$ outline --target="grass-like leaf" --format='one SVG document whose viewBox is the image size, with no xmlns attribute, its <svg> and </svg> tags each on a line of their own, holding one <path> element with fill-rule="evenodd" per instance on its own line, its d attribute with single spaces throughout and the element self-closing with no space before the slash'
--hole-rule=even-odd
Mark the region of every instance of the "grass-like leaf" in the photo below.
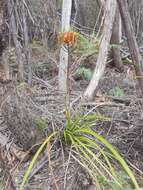
<svg viewBox="0 0 143 190">
<path fill-rule="evenodd" d="M 81 128 L 80 130 L 79 128 L 77 132 L 90 135 L 97 139 L 100 142 L 107 148 L 108 148 L 111 153 L 115 156 L 115 158 L 120 164 L 130 177 L 136 189 L 136 190 L 140 190 L 139 186 L 134 176 L 134 175 L 131 170 L 128 166 L 124 159 L 121 156 L 111 144 L 104 138 L 100 135 L 93 131 L 93 130 L 85 128 Z"/>
<path fill-rule="evenodd" d="M 81 165 L 88 164 L 84 167 L 87 168 L 92 174 L 92 169 L 98 173 L 102 173 L 102 177 L 108 181 L 106 176 L 112 180 L 120 189 L 124 189 L 123 188 L 119 181 L 114 168 L 112 165 L 111 157 L 120 164 L 124 170 L 130 178 L 136 190 L 139 190 L 139 186 L 136 180 L 134 175 L 129 167 L 125 161 L 114 147 L 103 137 L 91 129 L 91 121 L 95 121 L 99 119 L 104 119 L 108 120 L 110 119 L 103 116 L 97 117 L 96 115 L 92 114 L 80 116 L 76 116 L 75 120 L 71 118 L 70 119 L 70 114 L 67 114 L 68 118 L 67 126 L 66 127 L 64 131 L 64 136 L 66 140 L 70 143 L 71 143 L 73 147 L 74 145 L 75 151 L 81 160 L 79 162 L 85 161 Z M 103 171 L 99 172 L 98 167 Z M 86 122 L 86 126 L 85 128 L 84 122 Z M 94 180 L 96 180 L 97 182 L 97 180 L 96 176 Z M 106 150 L 108 150 L 108 153 L 106 153 Z M 105 151 L 103 147 L 105 147 Z M 77 160 L 77 155 L 76 158 Z M 91 165 L 92 167 L 89 166 Z"/>
<path fill-rule="evenodd" d="M 58 132 L 53 132 L 49 137 L 45 139 L 45 140 L 39 148 L 34 156 L 31 161 L 29 166 L 26 171 L 24 175 L 24 177 L 19 189 L 20 190 L 24 190 L 24 187 L 28 180 L 30 174 L 34 165 L 38 158 L 38 157 L 45 147 L 50 141 L 57 133 Z"/>
</svg>

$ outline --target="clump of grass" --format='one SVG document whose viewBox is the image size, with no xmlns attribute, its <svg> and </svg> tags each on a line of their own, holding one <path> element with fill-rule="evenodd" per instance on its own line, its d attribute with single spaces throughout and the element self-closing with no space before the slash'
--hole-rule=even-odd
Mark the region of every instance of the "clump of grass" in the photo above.
<svg viewBox="0 0 143 190">
<path fill-rule="evenodd" d="M 116 187 L 120 190 L 124 190 L 124 180 L 126 183 L 126 179 L 121 179 L 117 173 L 115 165 L 119 165 L 125 173 L 132 185 L 136 190 L 139 190 L 139 186 L 133 173 L 125 161 L 113 146 L 103 137 L 97 133 L 92 128 L 96 121 L 99 120 L 106 121 L 110 119 L 104 116 L 98 116 L 97 114 L 77 115 L 72 119 L 69 109 L 66 112 L 66 125 L 62 134 L 59 132 L 55 132 L 45 139 L 31 161 L 29 166 L 25 173 L 22 183 L 19 190 L 24 190 L 24 185 L 27 183 L 29 175 L 31 171 L 33 166 L 38 158 L 39 155 L 42 151 L 50 142 L 54 138 L 60 138 L 64 146 L 70 147 L 70 153 L 77 163 L 78 162 L 88 172 L 96 186 L 97 190 L 101 189 L 105 184 L 105 186 L 110 184 L 110 187 Z"/>
<path fill-rule="evenodd" d="M 119 164 L 127 174 L 129 177 L 132 183 L 137 190 L 139 190 L 139 187 L 134 175 L 129 167 L 125 161 L 120 155 L 117 151 L 107 140 L 97 133 L 91 128 L 91 115 L 81 116 L 75 118 L 77 119 L 72 120 L 69 112 L 67 112 L 66 117 L 67 117 L 67 121 L 66 128 L 64 132 L 65 142 L 70 142 L 73 147 L 73 157 L 88 171 L 98 188 L 99 184 L 97 176 L 101 176 L 105 179 L 103 180 L 109 181 L 109 179 L 112 179 L 121 189 L 125 189 L 124 188 L 120 182 L 117 175 L 116 176 L 115 168 L 111 162 L 111 158 Z M 92 118 L 97 118 L 96 114 L 92 114 Z M 82 124 L 84 124 L 85 120 L 90 122 L 86 122 L 86 126 Z"/>
</svg>

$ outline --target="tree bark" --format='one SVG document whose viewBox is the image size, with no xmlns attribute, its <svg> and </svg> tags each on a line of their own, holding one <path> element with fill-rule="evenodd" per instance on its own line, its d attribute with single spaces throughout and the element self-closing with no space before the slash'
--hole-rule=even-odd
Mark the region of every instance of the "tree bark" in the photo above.
<svg viewBox="0 0 143 190">
<path fill-rule="evenodd" d="M 116 10 L 115 20 L 114 21 L 112 34 L 111 39 L 111 44 L 113 44 L 112 51 L 111 50 L 111 55 L 113 60 L 112 62 L 115 67 L 120 71 L 123 71 L 122 58 L 121 60 L 120 50 L 120 46 L 122 31 L 121 25 L 121 21 L 120 14 L 118 8 Z"/>
<path fill-rule="evenodd" d="M 27 18 L 27 7 L 26 9 L 24 2 L 22 5 L 22 15 L 23 25 L 24 45 L 26 47 L 24 47 L 26 62 L 28 66 L 28 84 L 31 85 L 32 83 L 32 70 L 31 55 L 31 50 L 29 46 L 29 39 L 28 32 L 27 21 L 26 16 Z"/>
<path fill-rule="evenodd" d="M 0 56 L 2 56 L 3 48 L 2 44 L 1 46 L 2 42 L 2 28 L 1 30 L 3 23 L 3 3 L 1 0 L 0 5 Z"/>
<path fill-rule="evenodd" d="M 121 60 L 120 49 L 120 44 L 122 36 L 122 30 L 121 19 L 118 7 L 117 7 L 116 11 L 115 18 L 113 26 L 112 34 L 111 39 L 111 44 L 113 44 L 117 46 L 113 46 L 111 51 L 111 55 L 112 59 L 111 65 L 115 66 L 119 71 L 123 71 L 122 58 Z M 102 15 L 104 15 L 104 12 L 106 8 L 105 9 L 106 4 L 104 3 L 107 1 L 103 0 L 99 0 L 99 3 L 102 8 L 101 11 L 102 11 Z"/>
<path fill-rule="evenodd" d="M 4 31 L 4 27 L 5 23 L 4 24 L 5 18 L 4 17 L 5 5 L 4 0 L 1 0 L 0 3 L 0 55 L 1 57 L 6 46 L 5 40 L 5 36 L 3 35 L 5 35 Z"/>
<path fill-rule="evenodd" d="M 63 45 L 61 46 L 60 55 L 59 72 L 59 91 L 67 94 L 68 90 L 68 83 L 67 85 L 68 81 L 68 46 L 66 49 Z M 69 31 L 70 29 L 70 24 L 71 12 L 72 4 L 72 0 L 63 0 L 62 13 L 62 32 Z"/>
<path fill-rule="evenodd" d="M 16 24 L 14 13 L 13 14 L 14 8 L 13 10 L 14 5 L 14 1 L 12 0 L 8 0 L 8 11 L 10 19 L 10 28 L 13 39 L 14 45 L 15 45 L 16 53 L 18 68 L 18 77 L 21 82 L 24 78 L 24 68 L 22 55 L 21 46 L 18 40 L 18 36 Z"/>
<path fill-rule="evenodd" d="M 7 29 L 6 24 L 7 15 L 6 8 L 6 2 L 3 1 L 5 0 L 2 0 L 0 3 L 0 63 L 2 66 L 4 70 L 5 75 L 4 79 L 8 80 L 10 79 L 10 75 L 8 59 L 7 52 L 5 50 L 7 45 L 6 40 L 6 27 Z"/>
<path fill-rule="evenodd" d="M 108 53 L 108 49 L 112 33 L 112 29 L 115 16 L 116 7 L 116 1 L 114 0 L 107 0 L 105 6 L 106 7 L 105 14 L 105 18 L 103 30 L 103 34 L 100 45 L 99 50 L 99 54 L 97 60 L 96 65 L 93 76 L 89 84 L 84 93 L 84 98 L 89 100 L 92 99 L 99 82 L 99 81 L 103 74 L 105 69 L 107 58 Z"/>
<path fill-rule="evenodd" d="M 10 80 L 11 79 L 10 72 L 9 61 L 8 52 L 6 51 L 4 51 L 2 55 L 2 64 L 4 69 L 5 75 L 5 80 Z"/>
<path fill-rule="evenodd" d="M 143 95 L 143 73 L 142 68 L 143 68 L 141 55 L 140 54 L 137 42 L 135 37 L 135 33 L 134 32 L 132 23 L 130 15 L 128 8 L 127 0 L 117 0 L 120 12 L 121 17 L 127 39 L 128 44 L 131 56 L 134 66 L 135 70 L 138 80 L 139 85 L 142 93 Z"/>
</svg>

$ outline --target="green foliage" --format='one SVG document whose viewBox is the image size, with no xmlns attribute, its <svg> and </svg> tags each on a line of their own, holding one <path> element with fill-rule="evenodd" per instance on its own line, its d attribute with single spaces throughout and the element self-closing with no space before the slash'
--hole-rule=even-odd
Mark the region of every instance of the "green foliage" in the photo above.
<svg viewBox="0 0 143 190">
<path fill-rule="evenodd" d="M 129 176 L 123 171 L 118 171 L 120 172 L 116 172 L 116 175 L 122 186 L 123 187 L 125 188 L 123 189 L 130 190 L 134 190 L 133 185 L 131 183 Z M 102 176 L 98 176 L 99 183 L 100 183 L 102 187 L 111 188 L 113 190 L 123 190 L 118 184 L 114 182 L 115 181 L 111 179 L 111 180 L 106 181 Z"/>
<path fill-rule="evenodd" d="M 117 97 L 121 97 L 124 96 L 124 92 L 123 89 L 119 88 L 120 87 L 116 87 L 112 89 L 107 93 L 111 96 Z"/>
<path fill-rule="evenodd" d="M 87 37 L 83 36 L 85 35 L 79 34 L 77 39 L 77 43 L 76 43 L 74 48 L 73 53 L 81 55 L 81 54 L 88 55 L 92 55 L 96 53 L 98 53 L 99 49 L 99 39 Z"/>
<path fill-rule="evenodd" d="M 93 73 L 93 71 L 90 71 L 92 70 L 84 67 L 79 67 L 81 68 L 78 68 L 75 74 L 77 75 L 75 76 L 81 77 L 86 80 L 89 81 L 91 80 Z"/>
<path fill-rule="evenodd" d="M 66 127 L 64 131 L 64 140 L 65 144 L 69 145 L 70 143 L 73 148 L 73 158 L 86 169 L 91 176 L 98 188 L 96 189 L 100 189 L 100 184 L 98 180 L 98 176 L 102 176 L 105 182 L 106 181 L 112 180 L 114 184 L 118 186 L 122 190 L 124 190 L 124 187 L 118 176 L 115 171 L 115 168 L 111 161 L 111 157 L 120 165 L 129 177 L 136 190 L 140 190 L 137 182 L 132 172 L 128 166 L 125 161 L 111 144 L 105 139 L 91 128 L 91 117 L 88 118 L 88 115 L 84 116 L 77 116 L 73 119 L 71 119 L 70 112 L 67 111 L 66 116 L 67 120 Z M 85 119 L 87 119 L 86 126 L 82 125 L 85 121 Z"/>
<path fill-rule="evenodd" d="M 89 56 L 95 54 L 97 54 L 99 50 L 99 47 L 100 39 L 96 38 L 94 35 L 94 34 L 90 36 L 86 36 L 76 31 L 75 29 L 71 28 L 70 27 L 69 32 L 73 32 L 77 33 L 77 35 L 74 46 L 71 48 L 72 52 L 73 53 L 79 55 L 84 55 Z M 61 31 L 61 33 L 64 32 L 66 31 Z"/>
<path fill-rule="evenodd" d="M 90 36 L 88 37 L 81 34 L 78 35 L 78 39 L 73 52 L 77 54 L 82 54 L 91 55 L 96 54 L 100 51 L 99 50 L 100 39 L 95 36 L 97 35 L 93 33 L 92 36 Z M 109 47 L 111 49 L 116 48 L 120 48 L 120 45 L 118 44 L 110 44 Z"/>
<path fill-rule="evenodd" d="M 98 190 L 103 187 L 108 186 L 113 188 L 113 190 L 125 190 L 125 184 L 128 190 L 132 190 L 127 180 L 130 180 L 136 189 L 136 190 L 140 190 L 138 184 L 132 172 L 124 160 L 112 145 L 104 138 L 93 130 L 91 126 L 95 124 L 97 120 L 107 121 L 111 119 L 110 118 L 103 116 L 95 114 L 90 114 L 82 115 L 76 114 L 72 119 L 70 111 L 66 110 L 66 125 L 62 135 L 61 132 L 53 132 L 50 136 L 46 138 L 37 151 L 31 161 L 29 166 L 24 175 L 22 183 L 19 190 L 24 190 L 24 186 L 27 182 L 31 171 L 40 154 L 46 146 L 50 143 L 53 138 L 60 138 L 62 141 L 64 146 L 70 147 L 70 155 L 83 167 L 84 167 L 92 178 Z M 125 174 L 121 173 L 117 173 L 115 166 L 119 166 L 117 164 L 121 165 Z"/>
<path fill-rule="evenodd" d="M 48 144 L 54 136 L 56 136 L 57 133 L 55 132 L 53 133 L 49 136 L 49 138 L 48 136 L 39 148 L 32 159 L 29 166 L 28 167 L 24 175 L 23 180 L 20 186 L 19 190 L 24 190 L 24 187 L 28 180 L 30 174 L 34 165 L 36 162 L 38 158 L 38 157 L 43 150 Z"/>
<path fill-rule="evenodd" d="M 47 126 L 47 120 L 42 118 L 36 118 L 35 121 L 36 127 L 41 130 L 45 129 Z"/>
</svg>

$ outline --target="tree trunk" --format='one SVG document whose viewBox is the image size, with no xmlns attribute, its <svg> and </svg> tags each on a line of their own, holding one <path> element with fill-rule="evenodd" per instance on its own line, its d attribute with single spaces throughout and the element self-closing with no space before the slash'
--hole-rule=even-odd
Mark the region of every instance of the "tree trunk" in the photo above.
<svg viewBox="0 0 143 190">
<path fill-rule="evenodd" d="M 120 44 L 122 36 L 122 30 L 121 19 L 120 14 L 118 8 L 118 6 L 116 10 L 115 18 L 113 26 L 112 34 L 111 39 L 111 44 L 113 44 L 112 50 L 111 52 L 111 56 L 112 60 L 111 65 L 115 66 L 119 71 L 123 71 L 122 58 L 121 60 L 120 49 Z M 101 8 L 102 6 L 101 12 L 102 10 L 102 15 L 104 15 L 105 5 L 105 0 L 100 0 L 100 3 L 99 1 Z"/>
<path fill-rule="evenodd" d="M 24 46 L 26 47 L 24 47 L 26 62 L 28 66 L 28 84 L 31 85 L 32 81 L 32 71 L 31 56 L 31 50 L 29 46 L 29 38 L 28 33 L 27 22 L 27 18 L 26 20 L 27 14 L 26 15 L 27 11 L 27 7 L 26 9 L 24 2 L 22 5 L 22 12 L 23 28 L 24 42 Z"/>
<path fill-rule="evenodd" d="M 11 79 L 10 72 L 9 61 L 8 52 L 6 51 L 5 50 L 2 54 L 2 64 L 4 69 L 5 75 L 5 80 L 10 80 Z"/>
<path fill-rule="evenodd" d="M 122 20 L 125 32 L 127 39 L 128 44 L 131 56 L 134 66 L 138 80 L 139 85 L 143 95 L 143 74 L 142 69 L 143 65 L 142 64 L 142 60 L 137 43 L 135 36 L 134 30 L 133 29 L 132 22 L 130 16 L 130 14 L 128 8 L 127 0 L 117 0 L 120 12 L 120 13 Z"/>
<path fill-rule="evenodd" d="M 93 98 L 94 93 L 96 89 L 100 79 L 102 76 L 104 72 L 106 64 L 108 52 L 108 49 L 112 33 L 112 29 L 115 16 L 116 7 L 116 1 L 114 0 L 107 0 L 105 6 L 106 7 L 105 14 L 105 18 L 103 30 L 103 34 L 100 45 L 98 59 L 97 57 L 96 67 L 94 71 L 93 77 L 92 78 L 89 84 L 84 93 L 84 98 L 88 99 L 88 100 Z"/>
<path fill-rule="evenodd" d="M 1 1 L 0 4 L 0 65 L 1 63 L 4 70 L 5 75 L 4 80 L 8 80 L 10 79 L 10 75 L 8 59 L 7 53 L 8 52 L 4 51 L 6 47 L 6 21 L 7 17 L 6 12 L 6 3 L 3 1 Z"/>
<path fill-rule="evenodd" d="M 15 45 L 16 53 L 18 68 L 18 77 L 20 81 L 22 81 L 24 77 L 24 68 L 22 55 L 21 46 L 18 40 L 18 36 L 16 23 L 14 13 L 14 1 L 12 0 L 8 0 L 8 11 L 10 19 L 10 28 L 13 39 L 14 45 Z"/>
<path fill-rule="evenodd" d="M 60 52 L 59 74 L 59 90 L 64 93 L 67 93 L 68 91 L 68 84 L 67 86 L 68 80 L 68 47 L 65 48 L 62 44 Z M 72 0 L 63 0 L 62 13 L 62 32 L 69 31 L 70 29 L 70 22 L 71 14 Z"/>
<path fill-rule="evenodd" d="M 2 35 L 2 31 L 3 19 L 3 4 L 1 0 L 0 5 L 0 56 L 2 56 L 3 46 L 1 45 L 2 43 L 2 37 L 3 39 Z"/>
<path fill-rule="evenodd" d="M 114 22 L 113 27 L 112 35 L 111 40 L 111 44 L 113 44 L 111 55 L 113 60 L 112 62 L 115 67 L 120 71 L 123 71 L 122 58 L 121 60 L 120 49 L 120 45 L 122 32 L 120 31 L 122 30 L 121 27 L 121 21 L 120 14 L 118 8 L 117 8 Z"/>
</svg>

